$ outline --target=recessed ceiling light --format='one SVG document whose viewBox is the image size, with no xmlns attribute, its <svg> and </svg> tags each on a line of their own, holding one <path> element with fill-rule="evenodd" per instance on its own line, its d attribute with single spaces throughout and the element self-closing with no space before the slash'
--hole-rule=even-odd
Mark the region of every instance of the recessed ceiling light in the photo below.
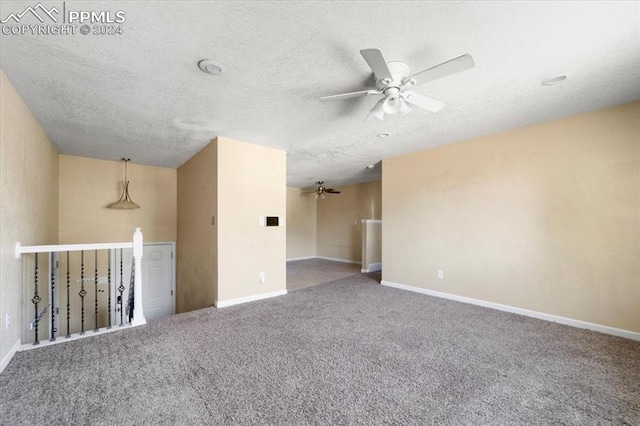
<svg viewBox="0 0 640 426">
<path fill-rule="evenodd" d="M 558 75 L 544 79 L 541 83 L 543 85 L 548 86 L 557 84 L 563 82 L 568 77 L 565 75 Z"/>
<path fill-rule="evenodd" d="M 213 75 L 220 75 L 223 69 L 222 65 L 218 62 L 208 59 L 204 59 L 198 62 L 198 67 L 204 72 Z"/>
<path fill-rule="evenodd" d="M 383 133 L 381 133 L 377 134 L 377 137 L 381 138 L 385 138 L 391 135 L 389 134 L 391 133 L 385 132 Z"/>
</svg>

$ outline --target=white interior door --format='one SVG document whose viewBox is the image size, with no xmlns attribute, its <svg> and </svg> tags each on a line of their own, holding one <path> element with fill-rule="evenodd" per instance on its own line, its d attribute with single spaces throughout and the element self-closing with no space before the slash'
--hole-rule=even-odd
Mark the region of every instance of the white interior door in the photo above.
<svg viewBox="0 0 640 426">
<path fill-rule="evenodd" d="M 173 243 L 149 243 L 144 245 L 142 263 L 142 287 L 144 316 L 147 321 L 175 314 L 174 278 Z M 132 249 L 123 249 L 122 253 L 123 269 L 123 283 L 126 289 L 123 293 L 123 308 L 126 309 L 126 301 L 128 297 L 130 275 L 132 260 Z M 115 256 L 114 269 L 119 273 L 120 249 Z M 119 311 L 113 313 L 113 324 L 120 324 Z M 114 294 L 113 299 L 117 301 L 117 287 L 119 283 L 119 275 L 117 275 L 117 282 L 113 287 Z"/>
<path fill-rule="evenodd" d="M 144 246 L 142 265 L 142 283 L 143 305 L 144 315 L 147 321 L 168 316 L 174 314 L 173 266 L 173 244 L 150 244 Z"/>
</svg>

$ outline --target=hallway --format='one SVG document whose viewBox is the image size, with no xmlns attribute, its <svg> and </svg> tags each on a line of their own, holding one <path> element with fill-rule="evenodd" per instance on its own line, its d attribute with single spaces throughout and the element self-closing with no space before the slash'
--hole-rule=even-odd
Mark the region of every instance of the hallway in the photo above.
<svg viewBox="0 0 640 426">
<path fill-rule="evenodd" d="M 333 261 L 316 258 L 287 262 L 287 291 L 292 291 L 301 289 L 332 281 L 360 273 L 361 269 L 361 265 Z"/>
</svg>

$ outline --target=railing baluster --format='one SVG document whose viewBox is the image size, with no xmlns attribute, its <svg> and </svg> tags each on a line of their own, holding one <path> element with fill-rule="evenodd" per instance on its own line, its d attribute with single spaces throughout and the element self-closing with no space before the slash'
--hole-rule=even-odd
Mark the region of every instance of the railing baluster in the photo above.
<svg viewBox="0 0 640 426">
<path fill-rule="evenodd" d="M 50 302 L 51 308 L 51 336 L 50 341 L 56 341 L 56 334 L 57 330 L 55 326 L 55 317 L 56 313 L 55 306 L 55 264 L 54 257 L 55 257 L 52 251 L 49 256 L 50 260 L 51 278 L 51 298 Z"/>
<path fill-rule="evenodd" d="M 111 323 L 111 255 L 112 251 L 110 248 L 108 251 L 108 324 L 107 329 L 110 329 L 112 324 Z"/>
<path fill-rule="evenodd" d="M 38 335 L 39 327 L 38 314 L 39 316 L 38 308 L 39 302 L 42 300 L 38 294 L 38 253 L 35 253 L 35 258 L 34 281 L 34 296 L 31 300 L 34 305 L 35 315 L 34 314 L 35 328 L 35 336 L 34 345 L 38 345 L 39 343 Z"/>
<path fill-rule="evenodd" d="M 124 285 L 123 284 L 123 251 L 124 250 L 120 249 L 120 286 L 118 287 L 119 293 L 119 297 L 118 301 L 120 313 L 120 325 L 121 327 L 124 323 L 123 318 L 123 293 L 125 289 Z"/>
<path fill-rule="evenodd" d="M 18 259 L 25 254 L 29 256 L 23 266 L 25 272 L 23 278 L 27 293 L 30 284 L 32 297 L 28 299 L 28 294 L 23 295 L 22 305 L 25 312 L 34 312 L 34 316 L 29 323 L 29 329 L 22 332 L 27 336 L 33 331 L 33 345 L 47 345 L 51 343 L 58 343 L 63 336 L 68 340 L 80 337 L 86 337 L 90 326 L 88 317 L 92 314 L 88 298 L 90 289 L 86 286 L 94 280 L 94 299 L 93 303 L 94 335 L 110 331 L 117 325 L 138 326 L 146 323 L 141 304 L 141 286 L 140 259 L 142 258 L 143 238 L 140 228 L 136 228 L 133 237 L 133 242 L 23 246 L 17 241 L 15 247 L 15 255 Z M 125 266 L 124 257 L 124 249 L 133 249 L 133 258 L 131 262 L 131 276 L 125 285 Z M 90 255 L 93 250 L 94 270 L 91 277 L 90 261 L 85 265 L 85 251 Z M 79 303 L 79 309 L 73 312 L 77 319 L 71 321 L 72 305 Z M 40 296 L 40 282 L 44 278 L 44 294 Z M 108 318 L 102 319 L 104 304 L 106 304 Z M 80 252 L 79 259 L 74 258 L 73 263 L 71 252 Z M 72 303 L 72 291 L 81 298 Z M 106 259 L 100 260 L 102 250 L 107 250 Z M 105 277 L 101 276 L 104 272 L 103 261 L 107 261 Z M 64 297 L 66 297 L 66 322 L 64 316 Z M 51 317 L 45 319 L 45 315 L 50 308 Z M 66 291 L 63 270 L 66 266 Z M 78 259 L 80 263 L 78 272 L 72 272 L 72 268 L 76 271 Z M 33 311 L 27 306 L 29 300 L 33 304 Z M 44 329 L 40 330 L 40 323 L 43 319 Z M 106 301 L 104 296 L 99 295 L 107 290 Z M 45 266 L 44 275 L 39 272 Z M 40 342 L 40 336 L 47 341 Z M 121 314 L 118 322 L 118 309 Z M 125 300 L 125 292 L 129 298 Z"/>
<path fill-rule="evenodd" d="M 84 286 L 84 252 L 85 251 L 81 250 L 81 289 L 79 293 L 78 293 L 81 298 L 81 330 L 80 334 L 84 336 L 84 322 L 85 318 L 84 299 L 86 292 Z"/>
<path fill-rule="evenodd" d="M 129 323 L 131 324 L 134 316 L 135 298 L 134 299 L 135 285 L 135 263 L 137 262 L 133 258 L 132 263 L 129 284 L 129 292 L 127 308 L 128 307 L 127 315 Z"/>
<path fill-rule="evenodd" d="M 98 250 L 94 250 L 94 273 L 95 271 L 94 278 L 95 302 L 94 306 L 95 326 L 94 332 L 99 331 L 98 324 Z"/>
<path fill-rule="evenodd" d="M 71 337 L 70 330 L 70 269 L 69 254 L 69 250 L 66 253 L 66 283 L 67 285 L 66 290 L 67 302 L 66 319 L 67 331 L 66 338 Z"/>
</svg>

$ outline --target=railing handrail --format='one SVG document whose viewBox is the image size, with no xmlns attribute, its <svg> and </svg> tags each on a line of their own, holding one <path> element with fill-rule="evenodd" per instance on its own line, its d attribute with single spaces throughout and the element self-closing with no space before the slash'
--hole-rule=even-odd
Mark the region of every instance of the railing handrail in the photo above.
<svg viewBox="0 0 640 426">
<path fill-rule="evenodd" d="M 98 243 L 76 244 L 50 245 L 22 246 L 20 242 L 16 242 L 15 251 L 15 258 L 19 260 L 22 254 L 31 253 L 50 253 L 71 251 L 94 250 L 98 250 L 128 248 L 133 248 L 133 242 Z"/>
<path fill-rule="evenodd" d="M 50 307 L 50 342 L 56 341 L 56 334 L 57 330 L 55 320 L 58 311 L 54 304 L 56 283 L 61 281 L 54 270 L 59 266 L 54 266 L 55 253 L 66 253 L 67 338 L 71 337 L 70 330 L 70 272 L 69 251 L 80 251 L 80 275 L 81 289 L 78 295 L 81 299 L 81 328 L 80 335 L 85 335 L 85 297 L 87 293 L 84 286 L 85 276 L 84 251 L 94 251 L 94 311 L 95 327 L 94 332 L 99 332 L 99 313 L 98 286 L 99 282 L 98 271 L 98 250 L 108 250 L 109 257 L 107 274 L 108 294 L 108 314 L 110 318 L 115 311 L 111 311 L 111 296 L 112 292 L 111 281 L 112 254 L 118 249 L 132 248 L 132 274 L 130 278 L 128 314 L 130 325 L 134 326 L 146 324 L 143 311 L 142 288 L 142 264 L 144 240 L 141 228 L 137 227 L 133 233 L 131 242 L 47 245 L 22 246 L 20 242 L 16 242 L 15 249 L 15 257 L 19 260 L 24 253 L 34 254 L 33 297 L 30 301 L 34 306 L 34 317 L 33 326 L 35 339 L 33 345 L 39 345 L 39 323 L 42 318 L 42 314 Z M 38 257 L 40 253 L 48 253 L 50 261 L 49 266 L 50 277 L 49 286 L 50 300 L 43 310 L 39 309 L 41 302 L 47 304 L 39 294 L 39 283 L 42 279 L 39 274 Z M 123 280 L 123 254 L 121 250 L 120 259 L 120 285 L 117 289 L 120 293 L 119 299 L 121 318 L 121 325 L 123 325 L 122 316 L 123 311 L 122 294 L 124 289 Z M 107 329 L 111 327 L 110 319 Z"/>
</svg>

